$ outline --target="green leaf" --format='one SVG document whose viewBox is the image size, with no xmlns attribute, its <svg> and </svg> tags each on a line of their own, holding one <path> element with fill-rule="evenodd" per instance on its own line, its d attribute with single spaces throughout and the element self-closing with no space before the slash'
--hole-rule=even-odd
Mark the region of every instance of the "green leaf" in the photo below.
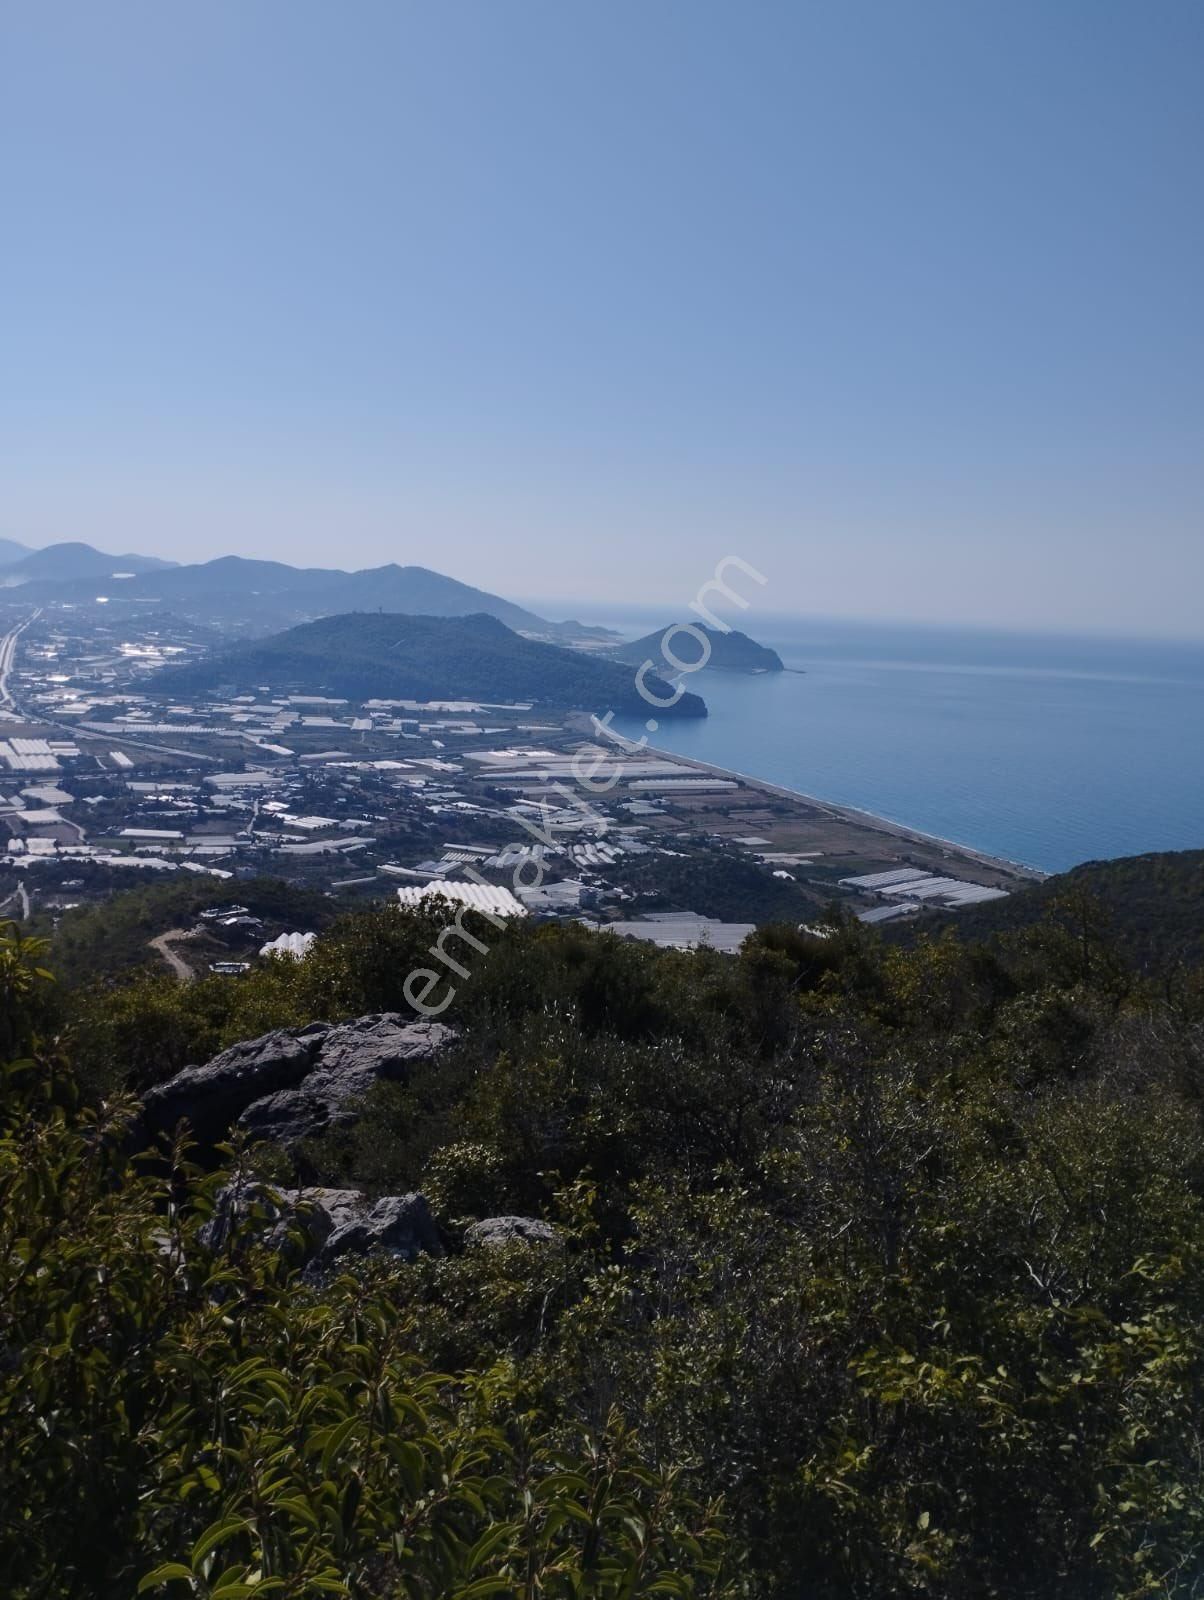
<svg viewBox="0 0 1204 1600">
<path fill-rule="evenodd" d="M 193 1547 L 190 1558 L 194 1574 L 205 1557 L 224 1541 L 252 1527 L 251 1522 L 245 1518 L 228 1516 L 214 1523 L 202 1534 Z"/>
<path fill-rule="evenodd" d="M 168 1562 L 161 1565 L 142 1578 L 137 1587 L 136 1594 L 140 1595 L 169 1581 L 180 1580 L 191 1582 L 194 1574 L 189 1568 L 178 1562 Z"/>
<path fill-rule="evenodd" d="M 467 1569 L 470 1573 L 478 1567 L 517 1531 L 520 1524 L 513 1522 L 495 1524 L 483 1534 L 469 1552 L 466 1563 Z"/>
<path fill-rule="evenodd" d="M 455 1591 L 453 1600 L 480 1600 L 484 1597 L 501 1594 L 516 1594 L 515 1581 L 494 1577 L 488 1577 L 477 1580 Z"/>
<path fill-rule="evenodd" d="M 334 1427 L 322 1453 L 321 1468 L 324 1476 L 329 1475 L 332 1461 L 340 1452 L 358 1425 L 359 1418 L 353 1415 Z"/>
</svg>

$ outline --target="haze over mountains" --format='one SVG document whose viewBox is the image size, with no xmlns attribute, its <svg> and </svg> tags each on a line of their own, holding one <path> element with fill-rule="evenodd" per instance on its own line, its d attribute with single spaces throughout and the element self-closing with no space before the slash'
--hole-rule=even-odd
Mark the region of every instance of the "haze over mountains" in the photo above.
<svg viewBox="0 0 1204 1600">
<path fill-rule="evenodd" d="M 481 613 L 460 617 L 408 616 L 389 613 L 361 612 L 329 616 L 156 675 L 150 682 L 157 693 L 191 696 L 227 690 L 264 690 L 364 699 L 372 697 L 423 700 L 466 699 L 491 703 L 533 702 L 603 715 L 609 710 L 647 717 L 650 707 L 638 694 L 632 673 L 624 666 L 599 656 L 523 637 L 493 616 Z M 707 715 L 701 697 L 685 692 L 672 704 L 658 707 L 656 716 L 697 717 Z M 664 680 L 649 672 L 644 680 L 659 702 L 672 694 Z"/>
<path fill-rule="evenodd" d="M 24 553 L 0 566 L 0 584 L 21 585 L 21 599 L 36 603 L 87 603 L 98 599 L 98 581 L 107 580 L 103 594 L 110 603 L 125 601 L 144 607 L 160 604 L 179 615 L 254 636 L 325 615 L 368 609 L 432 616 L 461 616 L 484 612 L 516 629 L 550 635 L 576 636 L 593 631 L 551 622 L 510 601 L 421 566 L 393 564 L 350 572 L 338 569 L 296 568 L 283 563 L 228 556 L 197 564 L 173 564 L 134 555 L 109 556 L 83 544 L 70 543 Z M 132 577 L 114 578 L 116 573 L 134 573 Z"/>
<path fill-rule="evenodd" d="M 131 553 L 110 555 L 82 542 L 60 542 L 39 550 L 25 551 L 22 546 L 12 545 L 16 555 L 4 558 L 4 564 L 0 571 L 0 580 L 9 585 L 45 580 L 58 583 L 108 577 L 118 573 L 137 574 L 174 568 L 177 563 Z"/>
<path fill-rule="evenodd" d="M 592 710 L 601 705 L 643 716 L 648 708 L 635 691 L 629 666 L 652 660 L 659 675 L 648 677 L 657 698 L 664 700 L 674 668 L 660 648 L 668 631 L 679 659 L 692 663 L 698 652 L 696 636 L 661 629 L 625 646 L 613 632 L 574 621 L 554 622 L 506 599 L 422 566 L 390 564 L 368 569 L 307 568 L 231 555 L 200 563 L 177 564 L 135 554 L 109 555 L 81 542 L 63 542 L 32 552 L 11 541 L 0 546 L 0 588 L 31 605 L 104 605 L 142 617 L 151 612 L 178 617 L 236 638 L 265 640 L 262 651 L 225 651 L 195 668 L 195 683 L 175 674 L 163 680 L 173 690 L 226 683 L 235 671 L 240 681 L 351 695 L 395 694 L 405 697 L 529 698 Z M 781 672 L 781 658 L 740 631 L 707 630 L 711 666 L 746 673 Z M 366 626 L 375 615 L 407 620 L 406 656 L 399 664 L 395 633 Z M 586 645 L 587 662 L 580 651 L 540 656 L 525 648 L 536 641 L 519 635 L 536 635 L 542 648 L 571 643 Z M 706 707 L 698 695 L 684 694 L 671 710 L 675 716 L 706 716 Z M 418 629 L 421 619 L 458 619 L 472 634 L 461 638 L 449 629 Z M 490 618 L 504 627 L 487 636 L 481 624 Z M 305 630 L 322 618 L 332 627 Z M 319 648 L 330 652 L 330 659 L 318 660 Z"/>
</svg>

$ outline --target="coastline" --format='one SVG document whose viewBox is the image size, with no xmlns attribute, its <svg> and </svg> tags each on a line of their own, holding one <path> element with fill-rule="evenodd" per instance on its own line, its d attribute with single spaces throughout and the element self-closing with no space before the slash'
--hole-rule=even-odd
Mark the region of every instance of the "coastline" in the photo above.
<svg viewBox="0 0 1204 1600">
<path fill-rule="evenodd" d="M 982 851 L 954 840 L 903 824 L 862 809 L 826 800 L 755 776 L 647 743 L 641 747 L 649 754 L 678 763 L 719 778 L 737 780 L 748 787 L 776 797 L 806 804 L 836 819 L 869 828 L 891 837 L 951 849 L 991 870 L 1000 870 L 1034 882 L 1044 881 L 1050 874 L 1040 868 Z"/>
</svg>

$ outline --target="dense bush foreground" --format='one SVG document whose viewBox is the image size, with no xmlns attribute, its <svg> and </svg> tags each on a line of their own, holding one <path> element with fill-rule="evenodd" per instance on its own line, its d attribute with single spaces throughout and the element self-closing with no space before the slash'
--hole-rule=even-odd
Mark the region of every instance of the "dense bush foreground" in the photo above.
<svg viewBox="0 0 1204 1600">
<path fill-rule="evenodd" d="M 941 941 L 902 951 L 838 924 L 826 939 L 766 928 L 738 958 L 659 953 L 567 928 L 481 929 L 489 948 L 444 1019 L 462 1028 L 461 1044 L 376 1098 L 354 1133 L 294 1153 L 231 1150 L 226 1158 L 274 1177 L 426 1192 L 445 1230 L 450 1254 L 311 1287 L 254 1236 L 215 1258 L 196 1239 L 221 1174 L 130 1166 L 125 1092 L 266 1027 L 403 1007 L 401 985 L 438 930 L 390 909 L 344 918 L 301 964 L 273 963 L 244 983 L 177 986 L 153 973 L 65 1000 L 33 972 L 40 955 L 10 939 L 0 949 L 7 1071 L 0 1177 L 0 1593 L 16 1596 L 322 1594 L 369 1596 L 627 1596 L 725 1593 L 807 1600 L 925 1596 L 1115 1600 L 1204 1594 L 1204 983 L 1189 971 L 1134 976 L 1085 900 L 989 947 Z M 545 1214 L 563 1229 L 566 1249 L 459 1250 L 465 1219 L 507 1211 Z"/>
</svg>

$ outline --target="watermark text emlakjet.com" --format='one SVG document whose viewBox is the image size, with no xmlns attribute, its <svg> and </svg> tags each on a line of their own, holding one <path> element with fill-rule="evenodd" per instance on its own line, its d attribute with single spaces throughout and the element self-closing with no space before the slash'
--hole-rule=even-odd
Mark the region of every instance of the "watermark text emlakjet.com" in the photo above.
<svg viewBox="0 0 1204 1600">
<path fill-rule="evenodd" d="M 463 959 L 468 949 L 481 956 L 489 949 L 487 943 L 463 925 L 466 912 L 502 929 L 507 919 L 491 911 L 448 900 L 447 905 L 456 904 L 455 916 L 440 932 L 427 953 L 433 965 L 413 968 L 402 987 L 405 999 L 421 1017 L 435 1018 L 444 1012 L 458 993 L 452 977 L 463 983 L 471 974 Z M 708 665 L 713 650 L 707 630 L 695 623 L 676 623 L 666 629 L 660 639 L 661 662 L 646 659 L 634 673 L 634 686 L 641 699 L 654 711 L 663 711 L 677 704 L 685 692 L 683 679 Z M 568 769 L 579 793 L 562 781 L 550 784 L 545 795 L 579 811 L 581 825 L 600 835 L 607 831 L 608 819 L 588 802 L 609 792 L 621 781 L 625 769 L 602 744 L 586 743 L 576 749 Z M 732 568 L 762 587 L 769 580 L 743 559 L 729 555 L 720 561 L 689 607 L 710 629 L 727 634 L 732 628 L 717 615 L 709 602 L 719 598 L 745 611 L 751 603 L 728 582 L 727 575 Z M 646 732 L 639 740 L 629 740 L 613 728 L 613 709 L 590 718 L 597 734 L 628 754 L 643 751 L 660 725 L 654 716 L 646 720 Z M 545 874 L 543 855 L 524 854 L 512 872 L 515 895 L 540 888 Z M 539 819 L 516 813 L 516 822 L 546 851 L 556 851 L 549 806 L 541 801 Z M 646 680 L 667 671 L 671 677 L 667 694 L 656 695 Z M 688 638 L 697 649 L 697 657 L 684 659 L 677 653 L 681 641 Z M 479 885 L 490 886 L 472 864 L 464 868 L 468 877 Z M 460 941 L 455 954 L 450 948 L 453 940 Z"/>
</svg>

